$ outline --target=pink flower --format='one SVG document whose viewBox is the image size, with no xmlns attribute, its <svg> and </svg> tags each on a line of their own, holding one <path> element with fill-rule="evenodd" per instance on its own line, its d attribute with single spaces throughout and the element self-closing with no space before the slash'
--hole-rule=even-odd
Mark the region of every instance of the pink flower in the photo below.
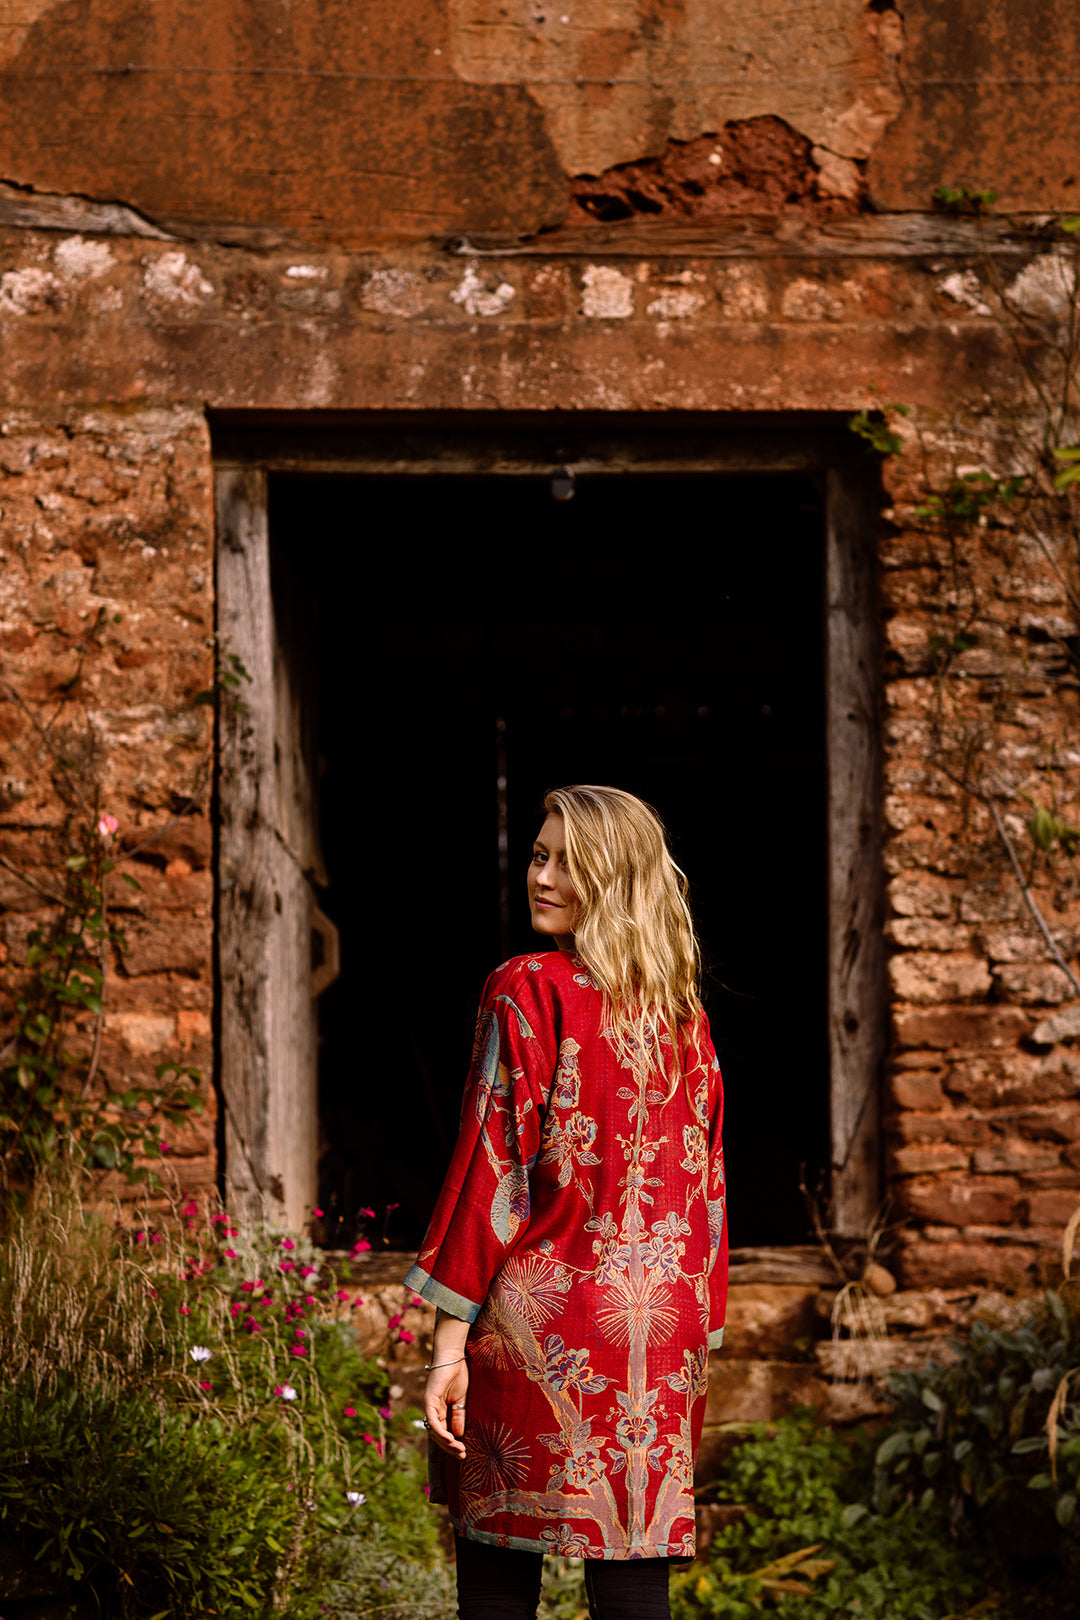
<svg viewBox="0 0 1080 1620">
<path fill-rule="evenodd" d="M 225 1258 L 234 1260 L 238 1258 L 237 1252 L 231 1249 L 227 1249 L 223 1252 Z"/>
<path fill-rule="evenodd" d="M 299 1327 L 295 1329 L 295 1337 L 298 1339 L 304 1339 L 307 1335 L 305 1329 Z"/>
<path fill-rule="evenodd" d="M 426 1497 L 430 1497 L 431 1491 L 431 1486 L 426 1484 L 422 1487 L 423 1493 Z"/>
<path fill-rule="evenodd" d="M 344 1415 L 351 1418 L 357 1415 L 355 1407 L 347 1406 L 344 1409 Z"/>
<path fill-rule="evenodd" d="M 160 1243 L 163 1239 L 162 1234 L 154 1233 L 150 1237 L 151 1243 Z"/>
<path fill-rule="evenodd" d="M 360 1239 L 353 1245 L 353 1254 L 370 1251 L 372 1245 L 365 1239 Z"/>
<path fill-rule="evenodd" d="M 419 1307 L 423 1304 L 421 1297 L 416 1295 L 413 1295 L 409 1302 L 410 1307 Z"/>
<path fill-rule="evenodd" d="M 280 1386 L 276 1386 L 274 1393 L 286 1401 L 294 1401 L 297 1397 L 297 1390 L 291 1385 L 287 1383 Z M 293 1487 L 286 1487 L 290 1489 Z"/>
<path fill-rule="evenodd" d="M 201 1380 L 198 1386 L 204 1391 L 208 1392 L 213 1388 L 209 1381 Z"/>
<path fill-rule="evenodd" d="M 299 1275 L 303 1278 L 316 1274 L 317 1268 L 309 1265 L 301 1268 Z"/>
<path fill-rule="evenodd" d="M 242 1304 L 238 1302 L 234 1302 L 230 1307 L 231 1314 L 235 1316 L 241 1314 L 244 1308 Z"/>
<path fill-rule="evenodd" d="M 253 1291 L 256 1286 L 255 1282 L 249 1280 L 243 1282 L 240 1286 L 242 1291 L 249 1293 Z"/>
<path fill-rule="evenodd" d="M 357 1308 L 362 1307 L 365 1303 L 364 1299 L 361 1296 L 357 1295 L 352 1302 L 352 1308 Z"/>
<path fill-rule="evenodd" d="M 323 1218 L 324 1212 L 321 1208 L 315 1207 L 312 1212 L 314 1218 Z"/>
<path fill-rule="evenodd" d="M 179 1309 L 180 1314 L 191 1314 L 190 1306 L 182 1305 Z"/>
<path fill-rule="evenodd" d="M 366 1433 L 361 1436 L 362 1442 L 369 1444 L 375 1444 L 375 1438 L 370 1434 Z"/>
<path fill-rule="evenodd" d="M 305 1357 L 307 1354 L 307 1348 L 302 1344 L 293 1344 L 290 1348 L 290 1354 L 299 1357 Z"/>
<path fill-rule="evenodd" d="M 403 1320 L 403 1314 L 399 1313 L 390 1317 L 387 1324 L 388 1330 L 392 1330 L 400 1326 Z"/>
<path fill-rule="evenodd" d="M 287 1237 L 282 1240 L 281 1245 L 282 1248 L 288 1251 L 294 1250 L 296 1246 L 294 1241 Z"/>
<path fill-rule="evenodd" d="M 335 1298 L 341 1302 L 348 1302 L 349 1298 L 347 1291 L 342 1289 L 337 1291 Z"/>
<path fill-rule="evenodd" d="M 198 1211 L 198 1206 L 194 1199 L 189 1199 L 181 1208 L 181 1213 L 186 1216 L 195 1215 Z M 219 1219 L 215 1215 L 214 1220 Z"/>
<path fill-rule="evenodd" d="M 279 1264 L 279 1270 L 284 1273 L 287 1273 L 295 1270 L 295 1262 L 291 1261 L 284 1261 Z"/>
<path fill-rule="evenodd" d="M 119 824 L 117 818 L 110 814 L 105 814 L 99 820 L 97 824 L 97 830 L 100 836 L 104 838 L 111 836 L 116 833 Z"/>
<path fill-rule="evenodd" d="M 397 1342 L 411 1344 L 415 1342 L 415 1336 L 406 1330 L 402 1330 L 397 1336 Z"/>
<path fill-rule="evenodd" d="M 162 1139 L 158 1144 L 159 1149 L 162 1154 L 168 1154 L 170 1151 L 170 1145 Z"/>
<path fill-rule="evenodd" d="M 315 1304 L 316 1300 L 314 1295 L 309 1294 L 305 1296 L 305 1303 L 311 1306 Z"/>
<path fill-rule="evenodd" d="M 376 1442 L 376 1451 L 379 1456 L 384 1456 L 384 1443 L 380 1440 Z"/>
<path fill-rule="evenodd" d="M 385 1420 L 391 1419 L 393 1414 L 391 1409 L 388 1405 L 379 1409 L 379 1416 Z"/>
<path fill-rule="evenodd" d="M 141 1243 L 146 1241 L 146 1234 L 141 1231 L 137 1231 L 134 1235 L 134 1241 L 137 1243 Z"/>
<path fill-rule="evenodd" d="M 372 1219 L 375 1217 L 375 1211 L 371 1208 L 363 1208 L 358 1211 L 359 1216 L 362 1217 Z"/>
<path fill-rule="evenodd" d="M 211 1217 L 211 1224 L 227 1224 L 228 1218 L 224 1213 L 217 1213 Z M 184 1213 L 196 1213 L 195 1208 L 193 1204 L 190 1210 L 185 1209 Z"/>
<path fill-rule="evenodd" d="M 391 1203 L 386 1206 L 387 1214 L 399 1208 L 401 1204 L 394 1202 L 396 1203 Z"/>
</svg>

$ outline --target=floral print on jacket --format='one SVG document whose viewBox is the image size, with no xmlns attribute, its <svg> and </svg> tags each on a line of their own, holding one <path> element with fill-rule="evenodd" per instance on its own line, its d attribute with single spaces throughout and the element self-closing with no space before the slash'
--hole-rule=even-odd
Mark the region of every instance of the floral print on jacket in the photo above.
<svg viewBox="0 0 1080 1620">
<path fill-rule="evenodd" d="M 461 1534 L 493 1544 L 593 1558 L 688 1557 L 694 1555 L 693 1465 L 704 1416 L 708 1353 L 722 1338 L 727 1282 L 721 1076 L 705 1022 L 695 1041 L 679 1037 L 677 1084 L 620 1062 L 598 990 L 578 956 L 558 951 L 512 959 L 490 977 L 483 996 L 456 1149 L 409 1285 L 445 1312 L 471 1323 L 465 1461 L 443 1455 L 452 1520 Z M 670 1065 L 671 1041 L 661 1036 Z"/>
</svg>

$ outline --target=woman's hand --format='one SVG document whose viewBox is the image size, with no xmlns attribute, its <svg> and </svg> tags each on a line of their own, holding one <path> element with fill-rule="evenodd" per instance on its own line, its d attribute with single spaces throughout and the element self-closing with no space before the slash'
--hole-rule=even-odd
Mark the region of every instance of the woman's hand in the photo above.
<svg viewBox="0 0 1080 1620">
<path fill-rule="evenodd" d="M 462 1359 L 454 1364 L 433 1368 L 426 1383 L 424 1395 L 424 1406 L 429 1432 L 437 1445 L 450 1455 L 463 1459 L 466 1454 L 462 1438 L 465 1429 L 466 1401 L 469 1378 L 467 1361 Z"/>
</svg>

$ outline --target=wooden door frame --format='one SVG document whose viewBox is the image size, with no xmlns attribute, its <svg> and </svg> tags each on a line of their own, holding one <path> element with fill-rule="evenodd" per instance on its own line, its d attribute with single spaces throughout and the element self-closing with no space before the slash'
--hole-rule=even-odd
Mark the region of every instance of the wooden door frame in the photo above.
<svg viewBox="0 0 1080 1620">
<path fill-rule="evenodd" d="M 219 650 L 239 656 L 251 678 L 237 704 L 222 703 L 217 721 L 219 1078 L 224 1118 L 225 1184 L 239 1205 L 265 1213 L 275 1199 L 291 1212 L 298 1203 L 287 1138 L 298 1099 L 284 1096 L 282 1053 L 274 1031 L 275 979 L 283 970 L 274 888 L 272 609 L 270 598 L 268 475 L 273 472 L 536 475 L 568 460 L 580 476 L 679 471 L 755 475 L 799 472 L 822 478 L 825 492 L 825 661 L 828 822 L 828 1007 L 830 1059 L 831 1225 L 842 1236 L 859 1237 L 878 1210 L 881 1193 L 880 1084 L 887 1033 L 882 842 L 882 654 L 877 590 L 877 542 L 881 505 L 879 464 L 853 440 L 842 417 L 711 418 L 685 416 L 541 420 L 451 415 L 378 419 L 230 414 L 213 419 L 218 539 L 216 600 Z"/>
</svg>

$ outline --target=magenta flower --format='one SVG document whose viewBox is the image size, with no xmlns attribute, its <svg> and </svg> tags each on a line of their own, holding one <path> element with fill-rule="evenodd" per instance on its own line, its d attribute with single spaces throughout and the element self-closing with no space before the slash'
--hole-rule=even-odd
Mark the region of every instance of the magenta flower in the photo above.
<svg viewBox="0 0 1080 1620">
<path fill-rule="evenodd" d="M 190 1307 L 183 1305 L 179 1308 L 180 1314 L 191 1314 Z"/>
<path fill-rule="evenodd" d="M 209 1381 L 201 1380 L 199 1384 L 200 1389 L 207 1392 L 211 1391 L 212 1387 L 211 1383 Z"/>
<path fill-rule="evenodd" d="M 238 1258 L 237 1252 L 231 1249 L 227 1249 L 223 1252 L 225 1258 L 234 1260 Z"/>
<path fill-rule="evenodd" d="M 317 1268 L 310 1265 L 308 1265 L 301 1268 L 299 1275 L 303 1278 L 306 1278 L 316 1274 Z"/>
<path fill-rule="evenodd" d="M 290 1260 L 281 1262 L 278 1269 L 283 1273 L 287 1273 L 295 1270 L 295 1262 Z"/>
<path fill-rule="evenodd" d="M 256 1285 L 254 1281 L 249 1280 L 243 1282 L 240 1286 L 242 1291 L 250 1293 L 255 1289 Z"/>
<path fill-rule="evenodd" d="M 290 1354 L 299 1357 L 306 1357 L 307 1353 L 307 1348 L 302 1344 L 293 1344 L 290 1348 Z"/>
<path fill-rule="evenodd" d="M 343 1290 L 338 1290 L 335 1296 L 338 1301 L 343 1302 L 348 1302 L 349 1298 L 347 1291 L 342 1289 Z"/>
<path fill-rule="evenodd" d="M 355 1407 L 347 1406 L 344 1409 L 344 1415 L 347 1417 L 354 1417 L 357 1415 Z"/>
<path fill-rule="evenodd" d="M 393 1414 L 391 1409 L 388 1405 L 379 1409 L 379 1416 L 385 1420 L 391 1419 Z"/>
<path fill-rule="evenodd" d="M 369 1251 L 372 1245 L 365 1239 L 360 1239 L 354 1244 L 352 1252 L 355 1254 Z"/>
<path fill-rule="evenodd" d="M 294 1241 L 287 1237 L 282 1240 L 281 1245 L 282 1248 L 288 1251 L 294 1250 L 296 1246 Z"/>
<path fill-rule="evenodd" d="M 397 1342 L 411 1344 L 415 1342 L 415 1336 L 406 1330 L 402 1330 L 397 1336 Z"/>
<path fill-rule="evenodd" d="M 280 1386 L 276 1386 L 274 1393 L 279 1396 L 284 1400 L 290 1402 L 297 1399 L 297 1390 L 291 1385 L 286 1383 Z"/>
<path fill-rule="evenodd" d="M 99 820 L 97 824 L 97 831 L 102 838 L 110 837 L 117 832 L 119 824 L 117 818 L 110 814 L 105 814 Z"/>
<path fill-rule="evenodd" d="M 392 1330 L 400 1326 L 403 1320 L 403 1314 L 399 1313 L 390 1317 L 387 1324 L 388 1330 Z"/>
<path fill-rule="evenodd" d="M 375 1444 L 375 1438 L 370 1434 L 366 1433 L 361 1436 L 362 1442 L 369 1444 Z"/>
<path fill-rule="evenodd" d="M 170 1146 L 167 1141 L 162 1140 L 158 1142 L 159 1151 L 163 1154 L 168 1154 L 170 1151 Z"/>
<path fill-rule="evenodd" d="M 321 1208 L 315 1207 L 312 1211 L 313 1217 L 318 1218 L 323 1218 L 324 1212 Z"/>
<path fill-rule="evenodd" d="M 373 1208 L 363 1208 L 358 1211 L 360 1217 L 372 1219 L 375 1217 L 375 1212 Z"/>
</svg>

